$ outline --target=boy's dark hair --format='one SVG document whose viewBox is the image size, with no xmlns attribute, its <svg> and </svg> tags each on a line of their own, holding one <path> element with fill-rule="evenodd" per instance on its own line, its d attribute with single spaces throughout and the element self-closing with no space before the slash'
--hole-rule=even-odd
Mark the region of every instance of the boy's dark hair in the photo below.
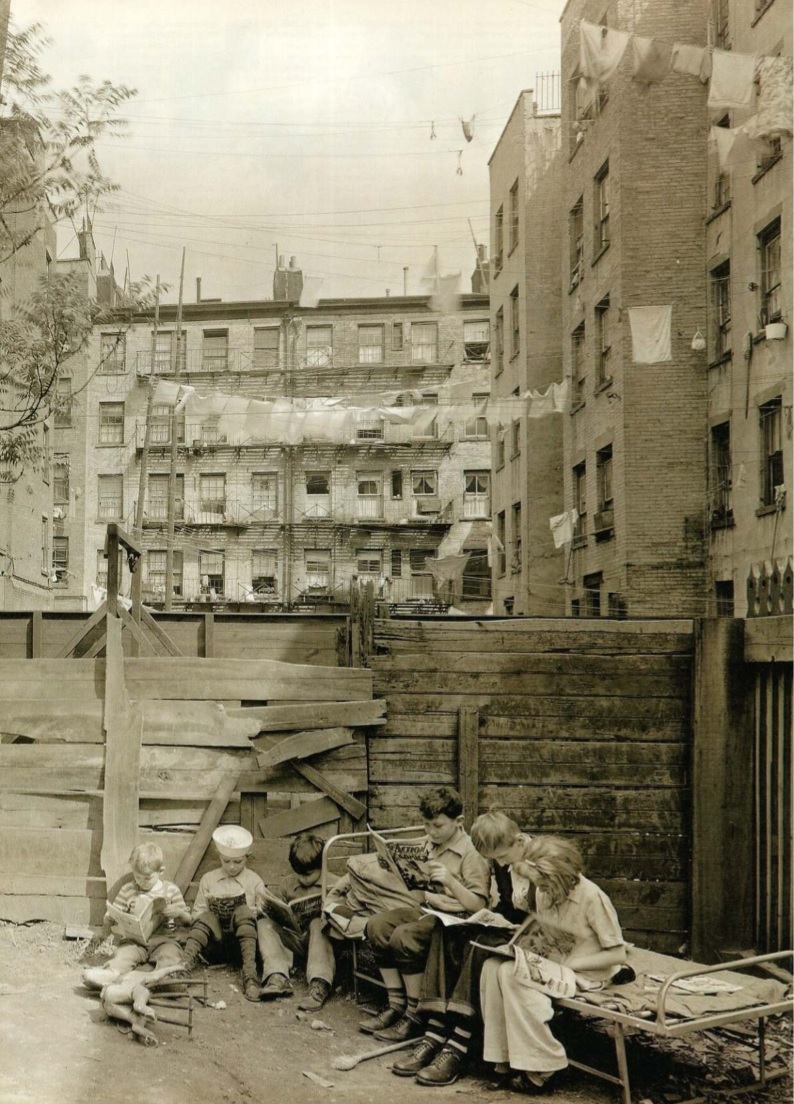
<svg viewBox="0 0 794 1104">
<path fill-rule="evenodd" d="M 325 841 L 318 836 L 308 833 L 301 833 L 292 840 L 289 848 L 288 857 L 290 865 L 296 874 L 306 874 L 321 867 L 323 849 Z"/>
<path fill-rule="evenodd" d="M 455 789 L 445 786 L 438 786 L 427 792 L 420 801 L 419 807 L 422 818 L 426 820 L 431 820 L 440 815 L 445 815 L 454 820 L 463 813 L 463 804 L 460 795 Z"/>
</svg>

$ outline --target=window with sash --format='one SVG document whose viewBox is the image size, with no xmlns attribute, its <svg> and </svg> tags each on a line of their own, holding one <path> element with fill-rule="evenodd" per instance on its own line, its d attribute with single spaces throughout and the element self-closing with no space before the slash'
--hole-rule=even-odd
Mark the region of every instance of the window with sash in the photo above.
<svg viewBox="0 0 794 1104">
<path fill-rule="evenodd" d="M 785 485 L 783 443 L 783 419 L 782 398 L 778 397 L 759 407 L 760 421 L 761 453 L 761 507 L 776 506 L 780 488 Z"/>
<path fill-rule="evenodd" d="M 490 471 L 464 471 L 464 518 L 485 518 L 490 517 Z"/>
<path fill-rule="evenodd" d="M 604 386 L 612 382 L 611 370 L 610 299 L 607 295 L 597 305 L 595 309 L 596 337 L 597 344 L 596 355 L 596 387 Z"/>
<path fill-rule="evenodd" d="M 609 184 L 609 165 L 607 161 L 595 176 L 594 185 L 594 206 L 595 216 L 594 241 L 594 252 L 596 257 L 610 245 L 610 207 Z"/>
<path fill-rule="evenodd" d="M 252 588 L 255 595 L 271 598 L 276 596 L 278 592 L 277 580 L 278 558 L 278 550 L 271 548 L 262 548 L 252 550 Z"/>
<path fill-rule="evenodd" d="M 308 593 L 327 593 L 330 588 L 330 575 L 331 555 L 329 549 L 304 549 L 304 558 L 306 585 Z"/>
<path fill-rule="evenodd" d="M 253 369 L 258 370 L 265 370 L 279 367 L 280 359 L 280 327 L 276 326 L 256 327 L 253 334 Z"/>
<path fill-rule="evenodd" d="M 225 593 L 225 558 L 223 552 L 213 551 L 199 551 L 199 571 L 202 594 L 207 594 L 212 598 L 223 598 Z"/>
<path fill-rule="evenodd" d="M 97 517 L 102 520 L 116 520 L 123 517 L 123 476 L 119 474 L 98 475 L 98 504 Z"/>
<path fill-rule="evenodd" d="M 228 330 L 224 329 L 203 330 L 202 361 L 202 371 L 224 371 L 228 368 L 229 339 Z"/>
<path fill-rule="evenodd" d="M 711 271 L 711 282 L 713 321 L 713 359 L 718 359 L 731 353 L 731 278 L 730 261 L 728 260 Z"/>
<path fill-rule="evenodd" d="M 373 325 L 358 325 L 358 362 L 362 364 L 378 364 L 384 362 L 384 325 L 380 324 Z"/>
<path fill-rule="evenodd" d="M 778 217 L 758 236 L 761 272 L 760 290 L 761 298 L 761 324 L 766 325 L 781 318 L 782 310 L 781 285 L 781 222 Z"/>
<path fill-rule="evenodd" d="M 569 243 L 570 265 L 570 289 L 575 288 L 580 282 L 584 275 L 584 220 L 583 197 L 580 196 L 569 215 Z"/>
<path fill-rule="evenodd" d="M 205 513 L 223 514 L 226 510 L 226 477 L 224 473 L 209 473 L 200 475 L 200 510 Z"/>
<path fill-rule="evenodd" d="M 150 550 L 145 553 L 146 572 L 145 591 L 152 600 L 160 601 L 165 599 L 167 568 L 167 552 L 163 550 Z M 175 549 L 173 553 L 172 566 L 172 596 L 181 597 L 183 593 L 183 554 L 181 550 Z"/>
<path fill-rule="evenodd" d="M 119 332 L 114 333 L 104 333 L 100 335 L 100 373 L 109 375 L 126 373 L 126 334 Z"/>
<path fill-rule="evenodd" d="M 463 326 L 464 344 L 464 359 L 469 362 L 483 362 L 487 360 L 489 355 L 490 331 L 490 324 L 488 320 L 466 321 Z"/>
<path fill-rule="evenodd" d="M 320 367 L 331 366 L 333 359 L 333 328 L 330 324 L 320 326 L 308 326 L 306 331 L 307 335 L 307 367 Z"/>
<path fill-rule="evenodd" d="M 436 363 L 438 359 L 438 324 L 434 322 L 426 322 L 420 323 L 414 322 L 411 326 L 411 358 L 413 363 Z"/>
<path fill-rule="evenodd" d="M 124 441 L 124 403 L 101 403 L 99 405 L 99 445 L 122 445 Z"/>
</svg>

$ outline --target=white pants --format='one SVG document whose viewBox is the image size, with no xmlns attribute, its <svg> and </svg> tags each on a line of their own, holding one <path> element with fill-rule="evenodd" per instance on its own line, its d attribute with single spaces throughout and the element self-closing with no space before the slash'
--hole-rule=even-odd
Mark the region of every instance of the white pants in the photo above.
<svg viewBox="0 0 794 1104">
<path fill-rule="evenodd" d="M 516 982 L 513 973 L 513 961 L 493 956 L 486 961 L 481 976 L 481 1004 L 484 1023 L 484 1060 L 496 1063 L 508 1063 L 511 1069 L 545 1073 L 565 1068 L 568 1064 L 565 1051 L 547 1026 L 553 1015 L 552 1001 L 546 994 Z"/>
<path fill-rule="evenodd" d="M 266 981 L 271 974 L 278 973 L 288 976 L 293 963 L 294 955 L 289 943 L 295 946 L 295 941 L 290 941 L 279 924 L 266 917 L 259 919 L 257 923 L 258 943 L 263 962 L 263 980 Z M 318 917 L 311 921 L 307 938 L 301 940 L 307 960 L 306 973 L 307 981 L 321 979 L 333 984 L 335 965 L 333 946 L 324 928 L 324 921 Z"/>
</svg>

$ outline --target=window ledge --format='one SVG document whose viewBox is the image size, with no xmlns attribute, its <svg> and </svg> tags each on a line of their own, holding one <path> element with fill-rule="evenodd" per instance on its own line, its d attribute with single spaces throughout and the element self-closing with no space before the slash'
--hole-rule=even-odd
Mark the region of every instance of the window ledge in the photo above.
<svg viewBox="0 0 794 1104">
<path fill-rule="evenodd" d="M 755 514 L 758 518 L 771 515 L 780 512 L 785 509 L 785 504 L 782 505 L 771 504 L 767 505 L 764 505 L 756 509 Z"/>
<path fill-rule="evenodd" d="M 732 350 L 726 351 L 728 352 L 723 353 L 710 362 L 707 367 L 711 369 L 719 367 L 731 361 L 732 359 Z"/>
<path fill-rule="evenodd" d="M 591 267 L 595 266 L 601 258 L 609 249 L 611 243 L 607 242 L 594 256 L 591 262 Z"/>
<path fill-rule="evenodd" d="M 609 377 L 597 386 L 594 389 L 594 396 L 604 391 L 613 385 L 613 378 Z"/>
<path fill-rule="evenodd" d="M 568 291 L 569 297 L 577 289 L 583 280 L 583 275 L 581 275 L 575 280 L 571 280 Z"/>
<path fill-rule="evenodd" d="M 584 400 L 580 401 L 574 402 L 571 407 L 570 414 L 573 415 L 584 408 L 586 404 Z"/>
<path fill-rule="evenodd" d="M 487 434 L 469 435 L 463 434 L 460 438 L 461 441 L 472 442 L 483 441 L 487 441 L 491 438 Z"/>
<path fill-rule="evenodd" d="M 726 530 L 735 528 L 735 521 L 731 510 L 726 517 L 714 518 L 711 520 L 710 525 L 712 532 L 722 530 Z"/>
<path fill-rule="evenodd" d="M 596 530 L 594 533 L 595 540 L 600 543 L 609 540 L 614 539 L 615 535 L 614 527 L 610 527 L 602 530 Z"/>
<path fill-rule="evenodd" d="M 579 132 L 582 133 L 582 139 L 574 141 L 574 146 L 572 151 L 569 155 L 568 161 L 569 165 L 578 152 L 580 148 L 584 145 L 584 132 Z"/>
<path fill-rule="evenodd" d="M 520 449 L 519 451 L 512 452 L 509 457 L 511 461 L 516 459 L 520 457 L 521 453 Z"/>
<path fill-rule="evenodd" d="M 507 253 L 507 257 L 510 258 L 515 250 L 518 246 L 519 243 L 517 239 L 510 247 Z"/>
<path fill-rule="evenodd" d="M 512 353 L 509 359 L 509 363 L 511 363 L 519 356 L 520 352 L 520 348 L 515 350 L 517 351 Z"/>
<path fill-rule="evenodd" d="M 572 541 L 572 549 L 576 549 L 586 547 L 587 543 L 587 535 L 581 535 L 579 536 L 575 536 Z"/>
<path fill-rule="evenodd" d="M 103 442 L 102 443 L 98 442 L 96 446 L 98 448 L 121 448 L 125 446 L 126 442 L 111 443 Z"/>
<path fill-rule="evenodd" d="M 756 26 L 756 25 L 763 17 L 770 8 L 774 2 L 774 0 L 769 0 L 757 13 L 755 17 L 750 23 L 751 28 Z"/>
<path fill-rule="evenodd" d="M 783 152 L 782 151 L 769 159 L 755 174 L 751 179 L 751 183 L 755 184 L 759 181 L 778 163 L 783 159 Z"/>
<path fill-rule="evenodd" d="M 719 207 L 714 209 L 705 219 L 705 225 L 709 225 L 709 224 L 731 208 L 732 204 L 732 199 L 729 199 Z"/>
<path fill-rule="evenodd" d="M 494 471 L 502 471 L 504 468 L 504 462 L 500 463 L 498 463 L 495 467 Z"/>
</svg>

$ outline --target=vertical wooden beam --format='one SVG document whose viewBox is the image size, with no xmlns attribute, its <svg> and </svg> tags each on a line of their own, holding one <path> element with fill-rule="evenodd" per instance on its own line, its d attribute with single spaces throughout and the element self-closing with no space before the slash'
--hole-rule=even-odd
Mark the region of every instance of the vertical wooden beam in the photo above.
<svg viewBox="0 0 794 1104">
<path fill-rule="evenodd" d="M 215 653 L 214 634 L 214 615 L 211 611 L 204 614 L 203 633 L 203 653 L 205 658 L 213 658 Z"/>
<path fill-rule="evenodd" d="M 694 731 L 692 805 L 692 955 L 695 960 L 708 963 L 720 961 L 720 949 L 753 946 L 754 876 L 753 845 L 753 737 L 750 722 L 751 697 L 748 686 L 749 674 L 743 659 L 744 621 L 717 617 L 695 622 Z"/>
<path fill-rule="evenodd" d="M 458 746 L 458 787 L 463 803 L 463 813 L 465 826 L 467 831 L 478 814 L 479 804 L 479 750 L 478 746 L 479 724 L 479 714 L 476 708 L 465 706 L 459 709 Z"/>
<path fill-rule="evenodd" d="M 116 617 L 118 606 L 118 595 L 120 587 L 119 552 L 119 537 L 115 526 L 108 526 L 105 544 L 105 549 L 108 560 L 107 607 L 109 617 Z"/>
<path fill-rule="evenodd" d="M 126 871 L 130 851 L 137 844 L 140 771 L 140 753 L 143 723 L 140 710 L 131 706 L 126 689 L 121 635 L 122 623 L 119 618 L 109 615 L 107 619 L 107 635 L 105 673 L 104 728 L 106 733 L 103 812 L 103 837 L 100 862 L 108 884 L 112 885 Z"/>
<path fill-rule="evenodd" d="M 39 610 L 33 610 L 31 617 L 30 654 L 30 658 L 42 658 L 42 612 Z"/>
<path fill-rule="evenodd" d="M 239 775 L 239 771 L 228 775 L 222 780 L 207 807 L 193 839 L 185 852 L 175 876 L 174 880 L 184 895 L 203 857 L 214 831 L 217 827 L 229 801 L 237 786 Z"/>
</svg>

